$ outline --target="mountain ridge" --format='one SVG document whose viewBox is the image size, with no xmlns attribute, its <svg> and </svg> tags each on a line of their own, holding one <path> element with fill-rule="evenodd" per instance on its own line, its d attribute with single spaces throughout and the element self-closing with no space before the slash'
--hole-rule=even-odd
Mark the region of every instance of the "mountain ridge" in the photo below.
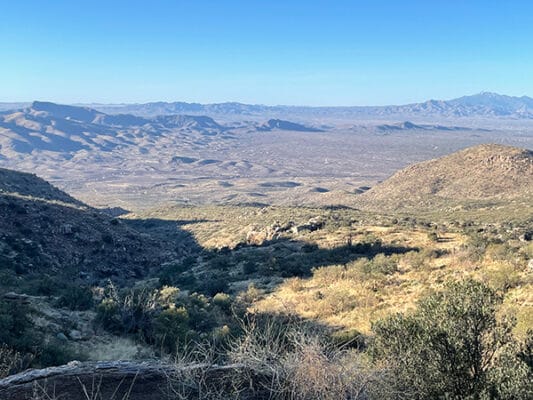
<svg viewBox="0 0 533 400">
<path fill-rule="evenodd" d="M 395 104 L 376 106 L 369 105 L 351 106 L 319 106 L 250 104 L 238 102 L 206 103 L 186 102 L 182 101 L 168 102 L 163 101 L 140 103 L 122 103 L 118 104 L 84 103 L 72 104 L 72 106 L 78 106 L 92 109 L 109 114 L 121 114 L 126 113 L 145 117 L 149 116 L 183 114 L 236 115 L 251 116 L 263 114 L 276 115 L 283 115 L 288 113 L 305 115 L 312 113 L 318 114 L 331 113 L 341 116 L 357 116 L 362 115 L 375 116 L 410 115 L 452 117 L 503 117 L 525 119 L 533 119 L 533 98 L 525 95 L 521 96 L 514 96 L 504 95 L 493 92 L 482 92 L 446 100 L 429 99 L 425 101 L 405 104 Z M 32 103 L 12 103 L 0 103 L 0 111 L 20 109 L 27 107 Z"/>
<path fill-rule="evenodd" d="M 333 113 L 341 115 L 363 115 L 376 116 L 399 115 L 416 115 L 458 117 L 490 117 L 533 118 L 533 98 L 526 96 L 522 97 L 502 95 L 491 92 L 482 92 L 477 94 L 460 97 L 448 100 L 437 100 L 431 99 L 423 102 L 395 105 L 373 106 L 314 106 L 249 104 L 234 102 L 204 104 L 198 103 L 176 102 L 159 102 L 139 104 L 113 105 L 95 105 L 95 109 L 113 113 L 119 110 L 126 110 L 130 113 L 146 115 L 181 113 L 187 112 L 196 113 L 245 115 L 270 114 L 286 114 Z"/>
</svg>

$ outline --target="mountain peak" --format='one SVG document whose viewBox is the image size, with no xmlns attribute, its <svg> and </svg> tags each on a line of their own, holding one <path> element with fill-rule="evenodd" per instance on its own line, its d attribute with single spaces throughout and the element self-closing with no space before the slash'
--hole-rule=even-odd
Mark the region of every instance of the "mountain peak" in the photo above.
<svg viewBox="0 0 533 400">
<path fill-rule="evenodd" d="M 502 95 L 498 93 L 489 91 L 482 91 L 475 95 L 473 96 L 475 96 L 493 97 L 494 98 L 503 97 L 507 97 L 509 96 Z"/>
</svg>

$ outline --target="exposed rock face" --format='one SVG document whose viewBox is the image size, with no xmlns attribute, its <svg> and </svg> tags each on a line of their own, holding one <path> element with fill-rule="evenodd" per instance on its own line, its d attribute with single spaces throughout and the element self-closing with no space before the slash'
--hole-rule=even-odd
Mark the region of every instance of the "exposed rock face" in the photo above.
<svg viewBox="0 0 533 400">
<path fill-rule="evenodd" d="M 113 393 L 117 393 L 114 398 L 120 399 L 131 390 L 130 400 L 158 400 L 165 399 L 165 390 L 167 386 L 167 375 L 172 372 L 171 367 L 155 363 L 115 362 L 86 363 L 72 362 L 64 366 L 54 367 L 38 370 L 31 370 L 0 380 L 0 398 L 6 400 L 29 400 L 34 393 L 43 396 L 56 396 L 71 400 L 86 399 L 84 388 L 88 391 L 89 396 L 95 396 L 98 389 L 102 398 L 112 398 Z"/>
<path fill-rule="evenodd" d="M 192 365 L 178 369 L 172 365 L 153 362 L 142 362 L 120 361 L 83 363 L 75 361 L 66 365 L 38 370 L 30 370 L 0 380 L 0 400 L 26 400 L 34 398 L 33 395 L 42 396 L 36 398 L 58 398 L 72 400 L 85 400 L 89 398 L 141 400 L 163 400 L 170 399 L 172 381 L 182 373 L 193 373 L 200 370 L 209 378 L 215 378 L 221 375 L 226 371 L 241 368 L 235 365 L 225 366 L 218 366 Z"/>
</svg>

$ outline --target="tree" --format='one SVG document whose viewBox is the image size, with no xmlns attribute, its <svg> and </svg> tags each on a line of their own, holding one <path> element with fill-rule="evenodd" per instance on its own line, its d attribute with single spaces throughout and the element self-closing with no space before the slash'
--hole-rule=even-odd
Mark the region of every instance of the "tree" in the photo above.
<svg viewBox="0 0 533 400">
<path fill-rule="evenodd" d="M 471 280 L 448 284 L 445 290 L 431 295 L 421 301 L 417 310 L 409 315 L 398 314 L 380 321 L 373 326 L 375 336 L 371 349 L 371 354 L 376 360 L 385 361 L 393 373 L 392 383 L 396 393 L 403 393 L 396 398 L 424 399 L 469 399 L 504 398 L 499 388 L 499 383 L 512 381 L 515 386 L 521 390 L 527 385 L 527 365 L 512 353 L 515 343 L 511 332 L 515 322 L 512 318 L 497 319 L 496 312 L 503 299 L 496 292 L 479 282 Z M 514 369 L 526 372 L 513 376 L 505 373 L 504 364 L 508 367 L 510 363 L 514 363 Z"/>
</svg>

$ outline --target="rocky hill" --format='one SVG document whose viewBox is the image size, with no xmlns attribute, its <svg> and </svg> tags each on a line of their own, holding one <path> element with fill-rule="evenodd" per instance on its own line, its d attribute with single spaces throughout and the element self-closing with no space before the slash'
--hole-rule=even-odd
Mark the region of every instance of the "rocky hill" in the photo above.
<svg viewBox="0 0 533 400">
<path fill-rule="evenodd" d="M 496 202 L 530 198 L 533 194 L 533 152 L 525 149 L 493 144 L 474 146 L 440 158 L 415 164 L 403 169 L 365 193 L 361 195 L 362 202 L 373 207 L 384 207 L 397 209 L 422 207 L 428 205 L 463 202 L 487 201 Z"/>
<path fill-rule="evenodd" d="M 0 272 L 13 276 L 54 276 L 59 274 L 62 279 L 94 282 L 109 278 L 124 280 L 145 276 L 151 269 L 159 266 L 163 261 L 178 257 L 180 252 L 175 243 L 171 245 L 160 239 L 156 239 L 129 226 L 123 220 L 115 219 L 75 199 L 34 175 L 4 169 L 0 169 Z M 182 241 L 185 248 L 186 236 Z"/>
</svg>

